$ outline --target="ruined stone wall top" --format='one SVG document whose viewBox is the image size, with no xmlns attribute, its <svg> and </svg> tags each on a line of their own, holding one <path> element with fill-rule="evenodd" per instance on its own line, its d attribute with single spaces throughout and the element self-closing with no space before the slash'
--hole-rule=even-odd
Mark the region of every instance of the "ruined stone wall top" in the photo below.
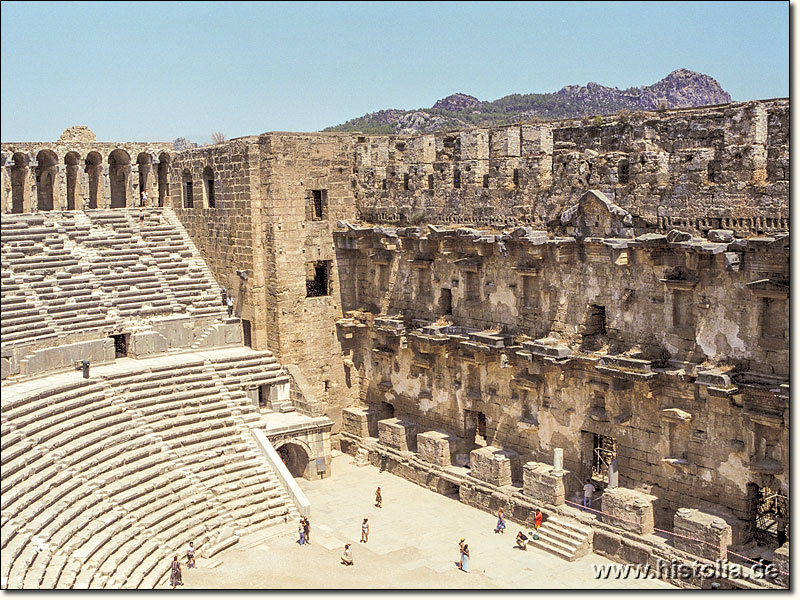
<svg viewBox="0 0 800 600">
<path fill-rule="evenodd" d="M 89 142 L 89 143 L 97 141 L 96 134 L 85 125 L 78 125 L 65 129 L 59 138 L 59 142 Z"/>
</svg>

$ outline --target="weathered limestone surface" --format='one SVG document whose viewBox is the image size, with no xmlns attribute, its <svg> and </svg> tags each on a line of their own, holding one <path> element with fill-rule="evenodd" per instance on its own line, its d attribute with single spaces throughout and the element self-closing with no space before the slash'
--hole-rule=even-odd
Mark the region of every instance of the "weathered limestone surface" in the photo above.
<svg viewBox="0 0 800 600">
<path fill-rule="evenodd" d="M 653 533 L 654 527 L 653 503 L 658 499 L 654 496 L 626 488 L 620 487 L 616 488 L 607 488 L 604 492 L 602 498 L 602 522 L 641 534 L 648 534 Z"/>
<path fill-rule="evenodd" d="M 470 475 L 475 478 L 497 486 L 512 485 L 515 480 L 519 482 L 521 473 L 520 458 L 519 454 L 511 450 L 488 446 L 470 451 Z"/>
<path fill-rule="evenodd" d="M 416 441 L 417 435 L 415 423 L 401 419 L 393 418 L 378 421 L 378 430 L 380 442 L 392 448 L 402 451 L 416 451 Z"/>
<path fill-rule="evenodd" d="M 443 431 L 426 431 L 417 435 L 417 445 L 419 457 L 424 460 L 436 465 L 444 467 L 452 465 L 462 445 L 458 437 Z"/>
<path fill-rule="evenodd" d="M 559 507 L 565 503 L 565 492 L 564 479 L 569 473 L 562 470 L 560 474 L 555 473 L 552 465 L 530 461 L 523 466 L 523 493 L 534 501 L 548 504 Z"/>
<path fill-rule="evenodd" d="M 369 410 L 353 407 L 343 409 L 342 414 L 342 420 L 341 431 L 353 434 L 362 438 L 370 436 L 368 418 Z"/>
<path fill-rule="evenodd" d="M 712 560 L 727 560 L 727 551 L 732 542 L 732 527 L 722 518 L 699 510 L 686 508 L 680 508 L 675 512 L 674 523 L 674 534 L 673 545 L 678 549 Z"/>
</svg>

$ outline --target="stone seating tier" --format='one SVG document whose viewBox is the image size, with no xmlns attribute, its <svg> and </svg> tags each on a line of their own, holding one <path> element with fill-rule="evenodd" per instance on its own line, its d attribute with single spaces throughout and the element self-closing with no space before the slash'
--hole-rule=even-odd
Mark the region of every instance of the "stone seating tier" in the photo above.
<svg viewBox="0 0 800 600">
<path fill-rule="evenodd" d="M 3 576 L 11 587 L 149 587 L 163 581 L 170 556 L 192 538 L 200 550 L 212 544 L 224 526 L 248 531 L 271 523 L 291 509 L 289 498 L 268 466 L 252 446 L 245 428 L 259 418 L 257 410 L 244 394 L 232 393 L 217 371 L 235 371 L 238 360 L 247 365 L 269 363 L 280 369 L 271 353 L 245 353 L 215 362 L 194 359 L 83 380 L 29 394 L 13 394 L 13 385 L 5 389 L 2 401 L 2 532 Z"/>
<path fill-rule="evenodd" d="M 110 215 L 101 210 L 54 212 L 43 215 L 2 215 L 3 236 L 1 245 L 3 288 L 0 309 L 11 321 L 3 325 L 2 346 L 15 348 L 55 338 L 68 343 L 71 335 L 76 342 L 84 332 L 100 337 L 121 331 L 143 318 L 184 314 L 193 318 L 223 318 L 226 310 L 219 302 L 220 290 L 191 241 L 169 209 L 147 209 L 145 223 L 140 223 L 138 209 L 125 209 Z M 37 325 L 37 316 L 44 313 L 50 316 L 41 318 L 43 325 Z M 118 308 L 112 315 L 106 314 L 108 308 Z M 31 312 L 17 314 L 23 307 Z"/>
</svg>

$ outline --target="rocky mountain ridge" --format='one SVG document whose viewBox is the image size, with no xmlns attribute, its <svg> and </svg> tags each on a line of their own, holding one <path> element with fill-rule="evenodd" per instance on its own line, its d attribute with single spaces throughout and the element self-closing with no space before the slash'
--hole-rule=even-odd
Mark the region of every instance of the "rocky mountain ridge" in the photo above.
<svg viewBox="0 0 800 600">
<path fill-rule="evenodd" d="M 653 85 L 620 90 L 591 82 L 585 86 L 569 85 L 552 94 L 513 94 L 488 103 L 463 93 L 453 94 L 436 102 L 433 107 L 406 111 L 395 109 L 381 110 L 326 129 L 326 131 L 357 131 L 368 133 L 410 134 L 480 126 L 499 126 L 523 121 L 574 118 L 616 113 L 622 110 L 645 111 L 731 103 L 731 97 L 716 80 L 707 75 L 685 69 L 677 69 Z"/>
</svg>

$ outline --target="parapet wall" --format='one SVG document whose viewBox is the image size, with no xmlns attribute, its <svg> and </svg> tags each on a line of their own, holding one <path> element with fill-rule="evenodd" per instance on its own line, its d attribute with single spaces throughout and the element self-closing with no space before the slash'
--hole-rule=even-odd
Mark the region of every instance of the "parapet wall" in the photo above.
<svg viewBox="0 0 800 600">
<path fill-rule="evenodd" d="M 355 174 L 359 219 L 376 224 L 413 225 L 421 222 L 496 227 L 515 225 L 545 226 L 590 188 L 599 189 L 614 202 L 637 217 L 639 230 L 668 230 L 676 227 L 697 233 L 719 228 L 754 234 L 788 230 L 789 100 L 780 99 L 650 113 L 619 114 L 607 117 L 409 136 L 358 136 L 356 145 Z"/>
</svg>

